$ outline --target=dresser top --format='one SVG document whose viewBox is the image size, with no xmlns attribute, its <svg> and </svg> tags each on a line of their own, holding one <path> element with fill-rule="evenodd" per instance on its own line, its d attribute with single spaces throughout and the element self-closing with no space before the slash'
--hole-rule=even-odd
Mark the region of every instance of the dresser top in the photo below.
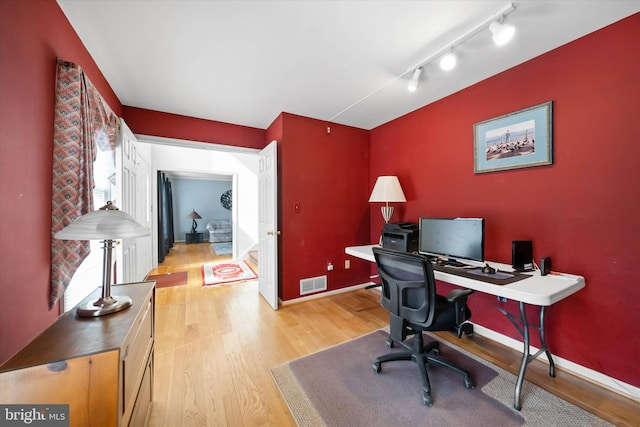
<svg viewBox="0 0 640 427">
<path fill-rule="evenodd" d="M 99 317 L 83 318 L 77 316 L 75 308 L 63 314 L 48 328 L 0 367 L 0 372 L 49 363 L 106 351 L 119 349 L 127 337 L 139 314 L 145 307 L 155 287 L 155 281 L 142 282 L 116 285 L 111 286 L 111 296 L 129 296 L 133 302 L 131 307 L 116 313 Z M 101 296 L 101 287 L 84 299 L 80 304 L 93 300 Z"/>
</svg>

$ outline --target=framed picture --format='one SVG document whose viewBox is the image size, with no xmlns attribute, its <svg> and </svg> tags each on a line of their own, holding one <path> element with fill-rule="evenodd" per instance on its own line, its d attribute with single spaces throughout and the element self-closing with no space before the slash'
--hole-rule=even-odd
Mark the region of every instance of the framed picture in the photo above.
<svg viewBox="0 0 640 427">
<path fill-rule="evenodd" d="M 552 164 L 552 102 L 551 101 L 512 113 L 474 124 L 474 174 Z"/>
</svg>

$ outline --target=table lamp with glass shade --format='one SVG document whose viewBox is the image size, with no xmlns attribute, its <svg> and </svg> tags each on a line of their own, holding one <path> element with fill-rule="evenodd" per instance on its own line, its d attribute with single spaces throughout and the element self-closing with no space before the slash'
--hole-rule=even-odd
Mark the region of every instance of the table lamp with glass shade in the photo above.
<svg viewBox="0 0 640 427">
<path fill-rule="evenodd" d="M 397 176 L 379 176 L 375 184 L 370 197 L 369 202 L 383 202 L 386 204 L 380 208 L 386 224 L 388 223 L 393 213 L 394 209 L 392 206 L 389 206 L 389 202 L 406 202 L 406 199 L 398 179 Z"/>
<path fill-rule="evenodd" d="M 111 275 L 112 253 L 115 243 L 115 239 L 132 238 L 146 236 L 150 234 L 149 230 L 140 224 L 128 214 L 121 211 L 110 202 L 98 210 L 90 212 L 80 217 L 75 221 L 53 235 L 55 238 L 63 240 L 103 240 L 104 255 L 103 260 L 103 276 L 102 293 L 100 298 L 80 305 L 77 309 L 77 315 L 81 317 L 96 317 L 111 314 L 126 309 L 132 305 L 132 299 L 126 296 L 111 296 Z"/>
</svg>

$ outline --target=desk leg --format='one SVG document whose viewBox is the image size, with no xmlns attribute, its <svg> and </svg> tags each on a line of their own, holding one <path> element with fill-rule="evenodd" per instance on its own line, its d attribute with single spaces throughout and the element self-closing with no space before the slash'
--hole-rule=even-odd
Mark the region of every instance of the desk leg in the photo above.
<svg viewBox="0 0 640 427">
<path fill-rule="evenodd" d="M 549 362 L 549 377 L 555 377 L 555 365 L 551 354 L 547 346 L 545 338 L 544 322 L 545 310 L 545 306 L 541 306 L 540 309 L 539 333 L 540 335 L 541 348 L 545 351 L 547 358 Z"/>
<path fill-rule="evenodd" d="M 526 368 L 529 361 L 530 343 L 528 325 L 524 303 L 519 301 L 519 305 L 522 329 L 519 331 L 523 334 L 524 343 L 523 354 L 519 371 L 515 388 L 514 401 L 514 408 L 519 411 L 522 408 L 521 403 L 521 394 Z"/>
<path fill-rule="evenodd" d="M 540 309 L 539 324 L 537 327 L 541 344 L 540 350 L 534 355 L 530 355 L 530 342 L 529 327 L 534 325 L 528 324 L 524 302 L 519 302 L 520 316 L 520 326 L 514 321 L 510 314 L 505 313 L 523 336 L 524 342 L 523 354 L 518 375 L 514 393 L 514 408 L 521 411 L 521 394 L 527 365 L 534 360 L 544 351 L 549 361 L 549 375 L 555 378 L 555 365 L 551 354 L 546 344 L 544 323 L 545 317 L 545 307 L 541 305 Z"/>
</svg>

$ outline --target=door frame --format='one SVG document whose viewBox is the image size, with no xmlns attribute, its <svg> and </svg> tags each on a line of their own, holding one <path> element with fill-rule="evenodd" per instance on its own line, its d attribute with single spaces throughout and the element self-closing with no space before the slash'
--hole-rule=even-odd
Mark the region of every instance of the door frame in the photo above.
<svg viewBox="0 0 640 427">
<path fill-rule="evenodd" d="M 165 145 L 180 148 L 186 148 L 227 153 L 233 153 L 258 156 L 261 150 L 257 149 L 224 145 L 170 138 L 160 137 L 141 134 L 134 134 L 140 143 L 154 145 Z M 232 186 L 233 192 L 233 238 L 234 242 L 233 249 L 233 254 L 234 258 L 239 256 L 238 250 L 236 245 L 238 229 L 238 214 L 237 204 L 238 190 L 237 173 L 229 172 L 220 172 L 208 170 L 191 170 L 187 171 L 183 168 L 178 168 L 172 169 L 164 167 L 160 169 L 161 171 L 176 172 L 181 171 L 208 174 L 233 174 L 233 182 Z M 157 248 L 157 230 L 158 224 L 155 212 L 157 208 L 157 203 L 156 196 L 154 196 L 154 213 L 152 217 L 152 229 L 153 247 Z M 154 268 L 158 268 L 158 256 L 156 251 L 152 251 L 153 258 L 152 263 Z M 152 177 L 156 175 L 159 169 L 156 163 L 154 166 L 153 161 L 150 164 Z M 157 195 L 157 182 L 152 179 L 152 195 Z"/>
</svg>

